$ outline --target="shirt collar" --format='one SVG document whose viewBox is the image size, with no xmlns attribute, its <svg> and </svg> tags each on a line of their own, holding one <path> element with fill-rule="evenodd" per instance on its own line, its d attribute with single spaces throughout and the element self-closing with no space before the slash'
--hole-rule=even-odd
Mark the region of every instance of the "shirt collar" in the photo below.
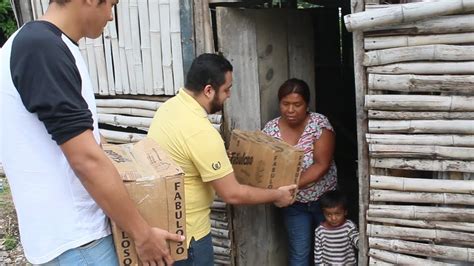
<svg viewBox="0 0 474 266">
<path fill-rule="evenodd" d="M 178 95 L 177 95 L 187 108 L 188 108 L 194 113 L 200 117 L 207 117 L 207 112 L 196 100 L 182 88 L 178 91 Z"/>
</svg>

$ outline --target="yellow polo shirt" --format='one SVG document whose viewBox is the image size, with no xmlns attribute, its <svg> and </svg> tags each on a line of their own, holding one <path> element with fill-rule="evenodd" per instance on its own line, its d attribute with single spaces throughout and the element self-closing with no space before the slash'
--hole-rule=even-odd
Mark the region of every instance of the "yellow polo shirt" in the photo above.
<svg viewBox="0 0 474 266">
<path fill-rule="evenodd" d="M 183 170 L 185 174 L 184 180 L 187 241 L 188 247 L 192 237 L 198 240 L 210 233 L 210 209 L 214 196 L 214 190 L 208 182 L 224 177 L 233 171 L 225 149 L 224 143 L 219 133 L 212 125 L 207 117 L 207 111 L 192 97 L 182 89 L 177 95 L 164 103 L 156 112 L 147 135 L 155 140 Z"/>
</svg>

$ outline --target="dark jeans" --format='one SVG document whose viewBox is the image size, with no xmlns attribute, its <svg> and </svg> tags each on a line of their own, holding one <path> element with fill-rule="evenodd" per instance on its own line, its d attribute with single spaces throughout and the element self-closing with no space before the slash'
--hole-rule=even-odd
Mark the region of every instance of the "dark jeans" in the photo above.
<svg viewBox="0 0 474 266">
<path fill-rule="evenodd" d="M 211 233 L 202 238 L 196 241 L 192 238 L 190 243 L 190 247 L 188 249 L 188 258 L 185 260 L 177 261 L 172 265 L 177 266 L 214 266 L 214 258 L 212 240 Z"/>
<path fill-rule="evenodd" d="M 314 229 L 325 219 L 320 208 L 318 200 L 314 202 L 304 203 L 296 202 L 290 206 L 283 209 L 283 213 L 284 221 L 288 236 L 289 246 L 289 266 L 307 266 L 313 264 L 314 244 Z"/>
</svg>

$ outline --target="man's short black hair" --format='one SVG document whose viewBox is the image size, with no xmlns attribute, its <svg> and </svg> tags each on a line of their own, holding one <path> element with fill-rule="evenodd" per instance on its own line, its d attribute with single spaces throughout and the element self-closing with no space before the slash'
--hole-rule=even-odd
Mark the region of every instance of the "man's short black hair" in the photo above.
<svg viewBox="0 0 474 266">
<path fill-rule="evenodd" d="M 344 210 L 347 210 L 347 199 L 345 195 L 339 190 L 334 190 L 326 193 L 321 197 L 320 201 L 320 205 L 321 209 L 332 208 L 339 206 L 342 206 Z"/>
<path fill-rule="evenodd" d="M 210 85 L 217 91 L 221 85 L 225 83 L 225 74 L 230 71 L 233 71 L 233 68 L 230 62 L 222 56 L 215 54 L 205 53 L 197 57 L 192 63 L 187 75 L 186 79 L 185 88 L 191 91 L 198 93 L 202 91 L 206 85 Z"/>
</svg>

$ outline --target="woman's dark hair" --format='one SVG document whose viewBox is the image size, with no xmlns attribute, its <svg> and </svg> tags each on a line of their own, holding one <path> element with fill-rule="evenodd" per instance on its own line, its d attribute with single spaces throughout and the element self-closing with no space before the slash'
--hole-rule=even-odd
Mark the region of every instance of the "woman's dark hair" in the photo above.
<svg viewBox="0 0 474 266">
<path fill-rule="evenodd" d="M 206 85 L 211 85 L 217 91 L 221 85 L 225 83 L 225 74 L 230 71 L 233 71 L 233 68 L 230 62 L 221 55 L 206 53 L 208 54 L 202 54 L 195 59 L 192 63 L 190 68 L 187 74 L 185 88 L 194 92 L 198 93 L 202 91 Z"/>
<path fill-rule="evenodd" d="M 339 206 L 343 206 L 343 209 L 347 210 L 347 199 L 345 195 L 339 190 L 334 190 L 326 193 L 321 197 L 320 202 L 321 209 L 332 208 Z"/>
<path fill-rule="evenodd" d="M 280 87 L 278 93 L 278 100 L 280 101 L 286 96 L 292 93 L 296 93 L 300 95 L 304 100 L 306 104 L 309 104 L 310 98 L 310 91 L 308 85 L 305 81 L 299 79 L 293 78 L 291 78 L 284 82 Z"/>
</svg>

